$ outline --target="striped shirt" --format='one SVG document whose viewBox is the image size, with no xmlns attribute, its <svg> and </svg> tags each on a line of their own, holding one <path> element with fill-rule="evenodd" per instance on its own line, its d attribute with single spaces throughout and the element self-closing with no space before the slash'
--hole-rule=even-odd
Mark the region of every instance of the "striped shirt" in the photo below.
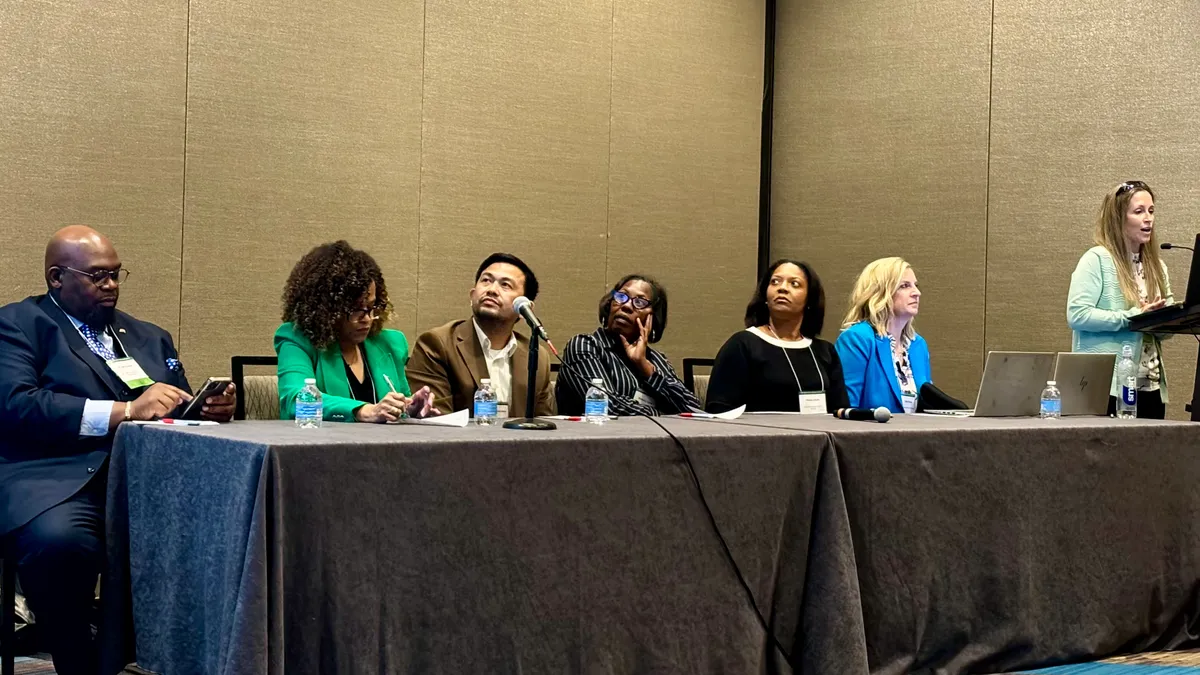
<svg viewBox="0 0 1200 675">
<path fill-rule="evenodd" d="M 670 414 L 702 409 L 699 401 L 677 376 L 666 357 L 652 348 L 647 347 L 647 358 L 656 370 L 649 378 L 643 379 L 632 370 L 622 344 L 602 327 L 591 334 L 577 335 L 567 343 L 562 356 L 563 365 L 558 374 L 556 393 L 559 414 L 582 415 L 586 393 L 592 379 L 602 379 L 609 394 L 609 413 L 624 416 Z"/>
</svg>

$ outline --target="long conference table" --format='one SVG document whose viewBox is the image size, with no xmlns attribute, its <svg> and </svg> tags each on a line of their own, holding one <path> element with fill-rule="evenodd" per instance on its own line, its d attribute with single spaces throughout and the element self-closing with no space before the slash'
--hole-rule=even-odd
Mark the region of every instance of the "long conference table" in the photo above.
<svg viewBox="0 0 1200 675">
<path fill-rule="evenodd" d="M 1200 424 L 1106 419 L 992 419 L 898 416 L 886 425 L 793 415 L 746 415 L 735 421 L 660 419 L 687 451 L 712 514 L 774 638 L 770 640 L 722 548 L 677 443 L 649 419 L 626 418 L 601 426 L 559 421 L 558 431 L 334 424 L 303 431 L 286 422 L 241 422 L 215 427 L 121 426 L 110 459 L 102 647 L 107 674 L 131 661 L 163 675 L 267 673 L 792 673 L 844 675 L 998 673 L 1113 654 L 1186 646 L 1200 634 Z"/>
</svg>

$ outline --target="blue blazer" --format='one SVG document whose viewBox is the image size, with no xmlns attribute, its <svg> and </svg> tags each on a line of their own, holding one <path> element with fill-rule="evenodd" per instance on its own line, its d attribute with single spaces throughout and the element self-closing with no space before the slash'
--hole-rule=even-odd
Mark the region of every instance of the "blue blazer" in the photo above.
<svg viewBox="0 0 1200 675">
<path fill-rule="evenodd" d="M 886 336 L 877 336 L 869 322 L 863 321 L 850 326 L 841 333 L 835 344 L 842 366 L 850 407 L 869 408 L 886 407 L 894 413 L 903 413 L 902 392 L 893 362 L 890 339 Z M 916 335 L 909 347 L 909 360 L 918 393 L 924 383 L 931 381 L 930 358 L 927 343 L 920 335 Z"/>
<path fill-rule="evenodd" d="M 105 466 L 113 436 L 85 438 L 79 436 L 85 400 L 132 401 L 144 390 L 130 390 L 108 368 L 104 361 L 92 352 L 64 312 L 46 295 L 32 297 L 0 308 L 0 436 L 0 535 L 16 529 L 46 510 L 70 498 Z M 191 391 L 168 332 L 118 311 L 111 325 L 128 356 L 134 357 L 150 378 Z"/>
</svg>

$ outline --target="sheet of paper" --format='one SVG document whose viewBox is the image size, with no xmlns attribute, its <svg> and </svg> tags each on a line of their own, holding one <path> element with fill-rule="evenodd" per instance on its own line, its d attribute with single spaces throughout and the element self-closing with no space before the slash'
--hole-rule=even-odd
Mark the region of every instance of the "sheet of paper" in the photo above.
<svg viewBox="0 0 1200 675">
<path fill-rule="evenodd" d="M 424 418 L 420 419 L 408 418 L 401 419 L 393 424 L 413 424 L 439 426 L 454 427 L 466 427 L 470 422 L 469 409 L 463 409 L 450 414 Z"/>
<path fill-rule="evenodd" d="M 680 415 L 683 417 L 698 419 L 712 419 L 733 420 L 739 418 L 745 411 L 746 406 L 743 405 L 722 413 L 709 413 L 701 411 L 693 411 Z"/>
<path fill-rule="evenodd" d="M 153 425 L 173 427 L 204 426 L 218 426 L 219 422 L 204 420 L 177 420 L 168 422 L 163 420 L 143 421 L 136 420 L 131 422 L 137 425 Z"/>
</svg>

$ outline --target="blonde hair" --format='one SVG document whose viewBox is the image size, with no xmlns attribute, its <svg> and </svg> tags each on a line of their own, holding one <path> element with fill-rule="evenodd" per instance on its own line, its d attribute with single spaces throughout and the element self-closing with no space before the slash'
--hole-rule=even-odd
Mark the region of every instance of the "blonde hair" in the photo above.
<svg viewBox="0 0 1200 675">
<path fill-rule="evenodd" d="M 1154 194 L 1149 185 L 1140 181 L 1127 181 L 1109 190 L 1103 198 L 1097 222 L 1095 242 L 1106 249 L 1113 258 L 1122 292 L 1131 307 L 1139 305 L 1140 301 L 1133 263 L 1124 233 L 1126 214 L 1130 202 L 1137 193 L 1146 192 L 1154 200 Z M 1166 297 L 1167 293 L 1162 271 L 1156 234 L 1152 230 L 1149 242 L 1142 246 L 1141 257 L 1148 295 L 1151 300 L 1156 296 Z"/>
<path fill-rule="evenodd" d="M 893 297 L 899 288 L 903 274 L 912 267 L 901 257 L 886 257 L 871 262 L 861 272 L 854 285 L 850 298 L 850 307 L 843 322 L 844 329 L 862 321 L 867 321 L 879 337 L 888 334 L 888 326 L 894 316 L 893 307 Z M 911 340 L 916 336 L 911 320 L 904 329 L 902 336 L 905 340 Z"/>
</svg>

